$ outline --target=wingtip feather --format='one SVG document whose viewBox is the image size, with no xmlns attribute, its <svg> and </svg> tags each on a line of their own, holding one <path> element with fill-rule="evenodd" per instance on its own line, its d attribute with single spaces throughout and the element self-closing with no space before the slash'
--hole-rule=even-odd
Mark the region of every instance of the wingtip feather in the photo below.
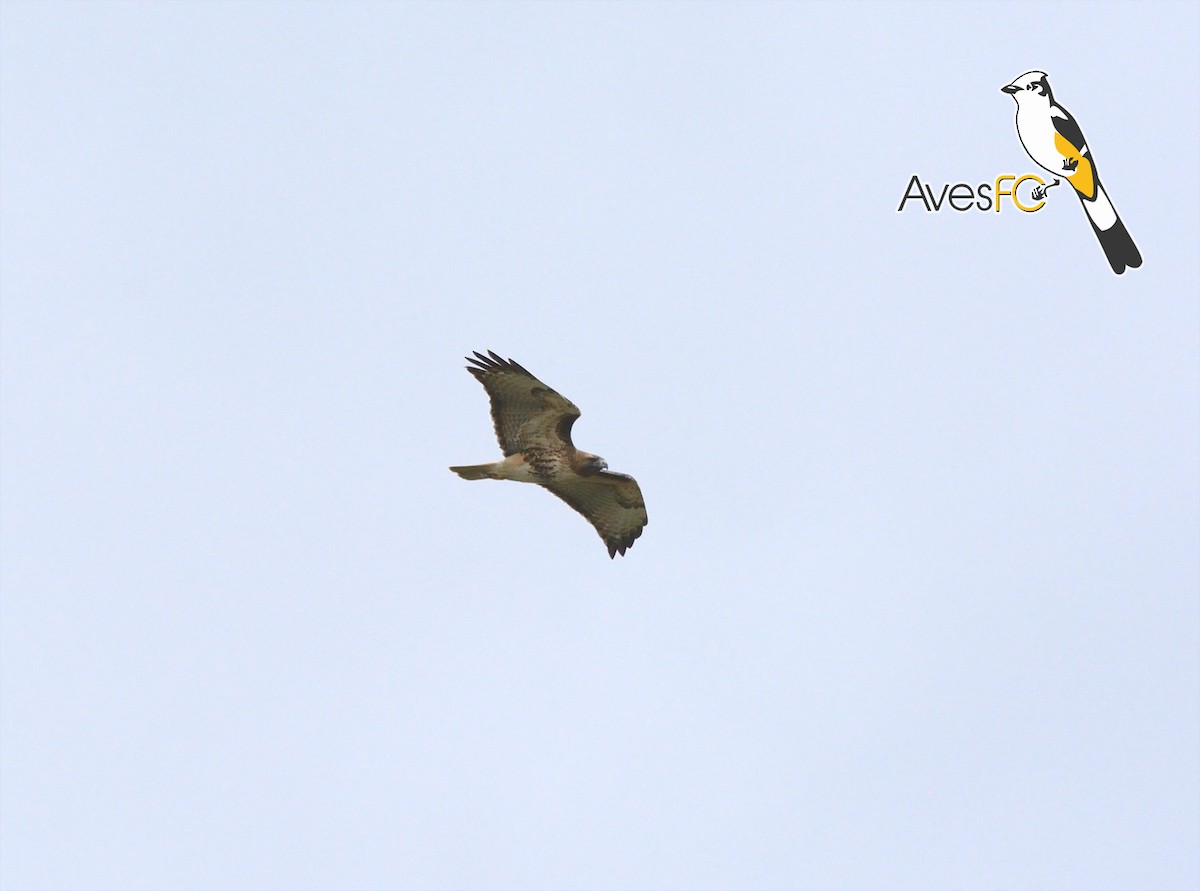
<svg viewBox="0 0 1200 891">
<path fill-rule="evenodd" d="M 476 375 L 486 372 L 497 371 L 508 371 L 520 373 L 535 378 L 533 374 L 514 360 L 504 358 L 493 350 L 489 349 L 486 355 L 478 351 L 473 351 L 473 356 L 463 357 L 474 365 L 466 366 L 467 370 Z"/>
</svg>

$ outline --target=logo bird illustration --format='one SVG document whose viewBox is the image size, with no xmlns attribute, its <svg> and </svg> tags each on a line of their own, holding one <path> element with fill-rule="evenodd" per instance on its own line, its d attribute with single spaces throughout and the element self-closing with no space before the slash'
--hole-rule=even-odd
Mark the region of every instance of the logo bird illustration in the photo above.
<svg viewBox="0 0 1200 891">
<path fill-rule="evenodd" d="M 1077 122 L 1070 113 L 1055 102 L 1046 73 L 1029 70 L 1001 89 L 1017 102 L 1016 126 L 1021 142 L 1032 160 L 1052 174 L 1065 178 L 1073 187 L 1113 271 L 1121 275 L 1127 268 L 1136 268 L 1142 265 L 1142 257 L 1102 185 L 1089 147 Z"/>
</svg>

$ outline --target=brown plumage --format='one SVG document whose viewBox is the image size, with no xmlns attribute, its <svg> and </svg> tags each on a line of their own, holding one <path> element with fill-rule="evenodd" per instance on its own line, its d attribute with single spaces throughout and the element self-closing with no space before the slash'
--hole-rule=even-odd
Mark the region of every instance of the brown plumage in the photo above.
<svg viewBox="0 0 1200 891">
<path fill-rule="evenodd" d="M 540 484 L 585 517 L 598 531 L 612 557 L 627 550 L 641 534 L 648 521 L 641 491 L 635 479 L 627 475 L 608 471 L 605 459 L 576 449 L 571 440 L 571 427 L 581 412 L 572 402 L 544 384 L 519 364 L 491 352 L 486 356 L 476 351 L 467 370 L 479 380 L 489 395 L 495 431 L 505 459 L 489 464 L 449 468 L 465 479 L 505 479 Z"/>
</svg>

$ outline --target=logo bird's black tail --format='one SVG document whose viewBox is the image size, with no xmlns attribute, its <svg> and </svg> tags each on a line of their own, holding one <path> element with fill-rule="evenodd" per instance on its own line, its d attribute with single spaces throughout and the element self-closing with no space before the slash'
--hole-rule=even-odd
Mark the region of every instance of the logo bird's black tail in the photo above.
<svg viewBox="0 0 1200 891">
<path fill-rule="evenodd" d="M 1121 274 L 1128 268 L 1139 268 L 1142 264 L 1142 257 L 1123 222 L 1117 214 L 1102 186 L 1097 181 L 1096 194 L 1092 200 L 1080 198 L 1090 223 L 1114 273 Z"/>
</svg>

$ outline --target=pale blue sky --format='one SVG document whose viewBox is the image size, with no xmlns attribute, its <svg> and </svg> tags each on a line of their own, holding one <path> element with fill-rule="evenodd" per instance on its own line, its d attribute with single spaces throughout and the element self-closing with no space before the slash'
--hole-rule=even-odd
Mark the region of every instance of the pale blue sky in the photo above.
<svg viewBox="0 0 1200 891">
<path fill-rule="evenodd" d="M 70 4 L 5 2 L 0 10 L 1 604 L 0 884 L 7 891 L 98 889 L 1191 889 L 1200 884 L 1200 13 L 1197 4 Z M 651 523 L 628 556 L 610 561 L 596 533 L 557 499 L 528 485 L 461 481 L 445 468 L 498 456 L 483 392 L 460 357 L 487 348 L 514 358 L 583 408 L 574 440 L 642 483 Z M 912 174 L 939 186 L 1037 171 L 1018 142 L 1005 83 L 1038 67 L 1086 133 L 1106 188 L 1145 257 L 1145 267 L 1114 277 L 1067 187 L 1036 214 L 895 210 Z"/>
</svg>

